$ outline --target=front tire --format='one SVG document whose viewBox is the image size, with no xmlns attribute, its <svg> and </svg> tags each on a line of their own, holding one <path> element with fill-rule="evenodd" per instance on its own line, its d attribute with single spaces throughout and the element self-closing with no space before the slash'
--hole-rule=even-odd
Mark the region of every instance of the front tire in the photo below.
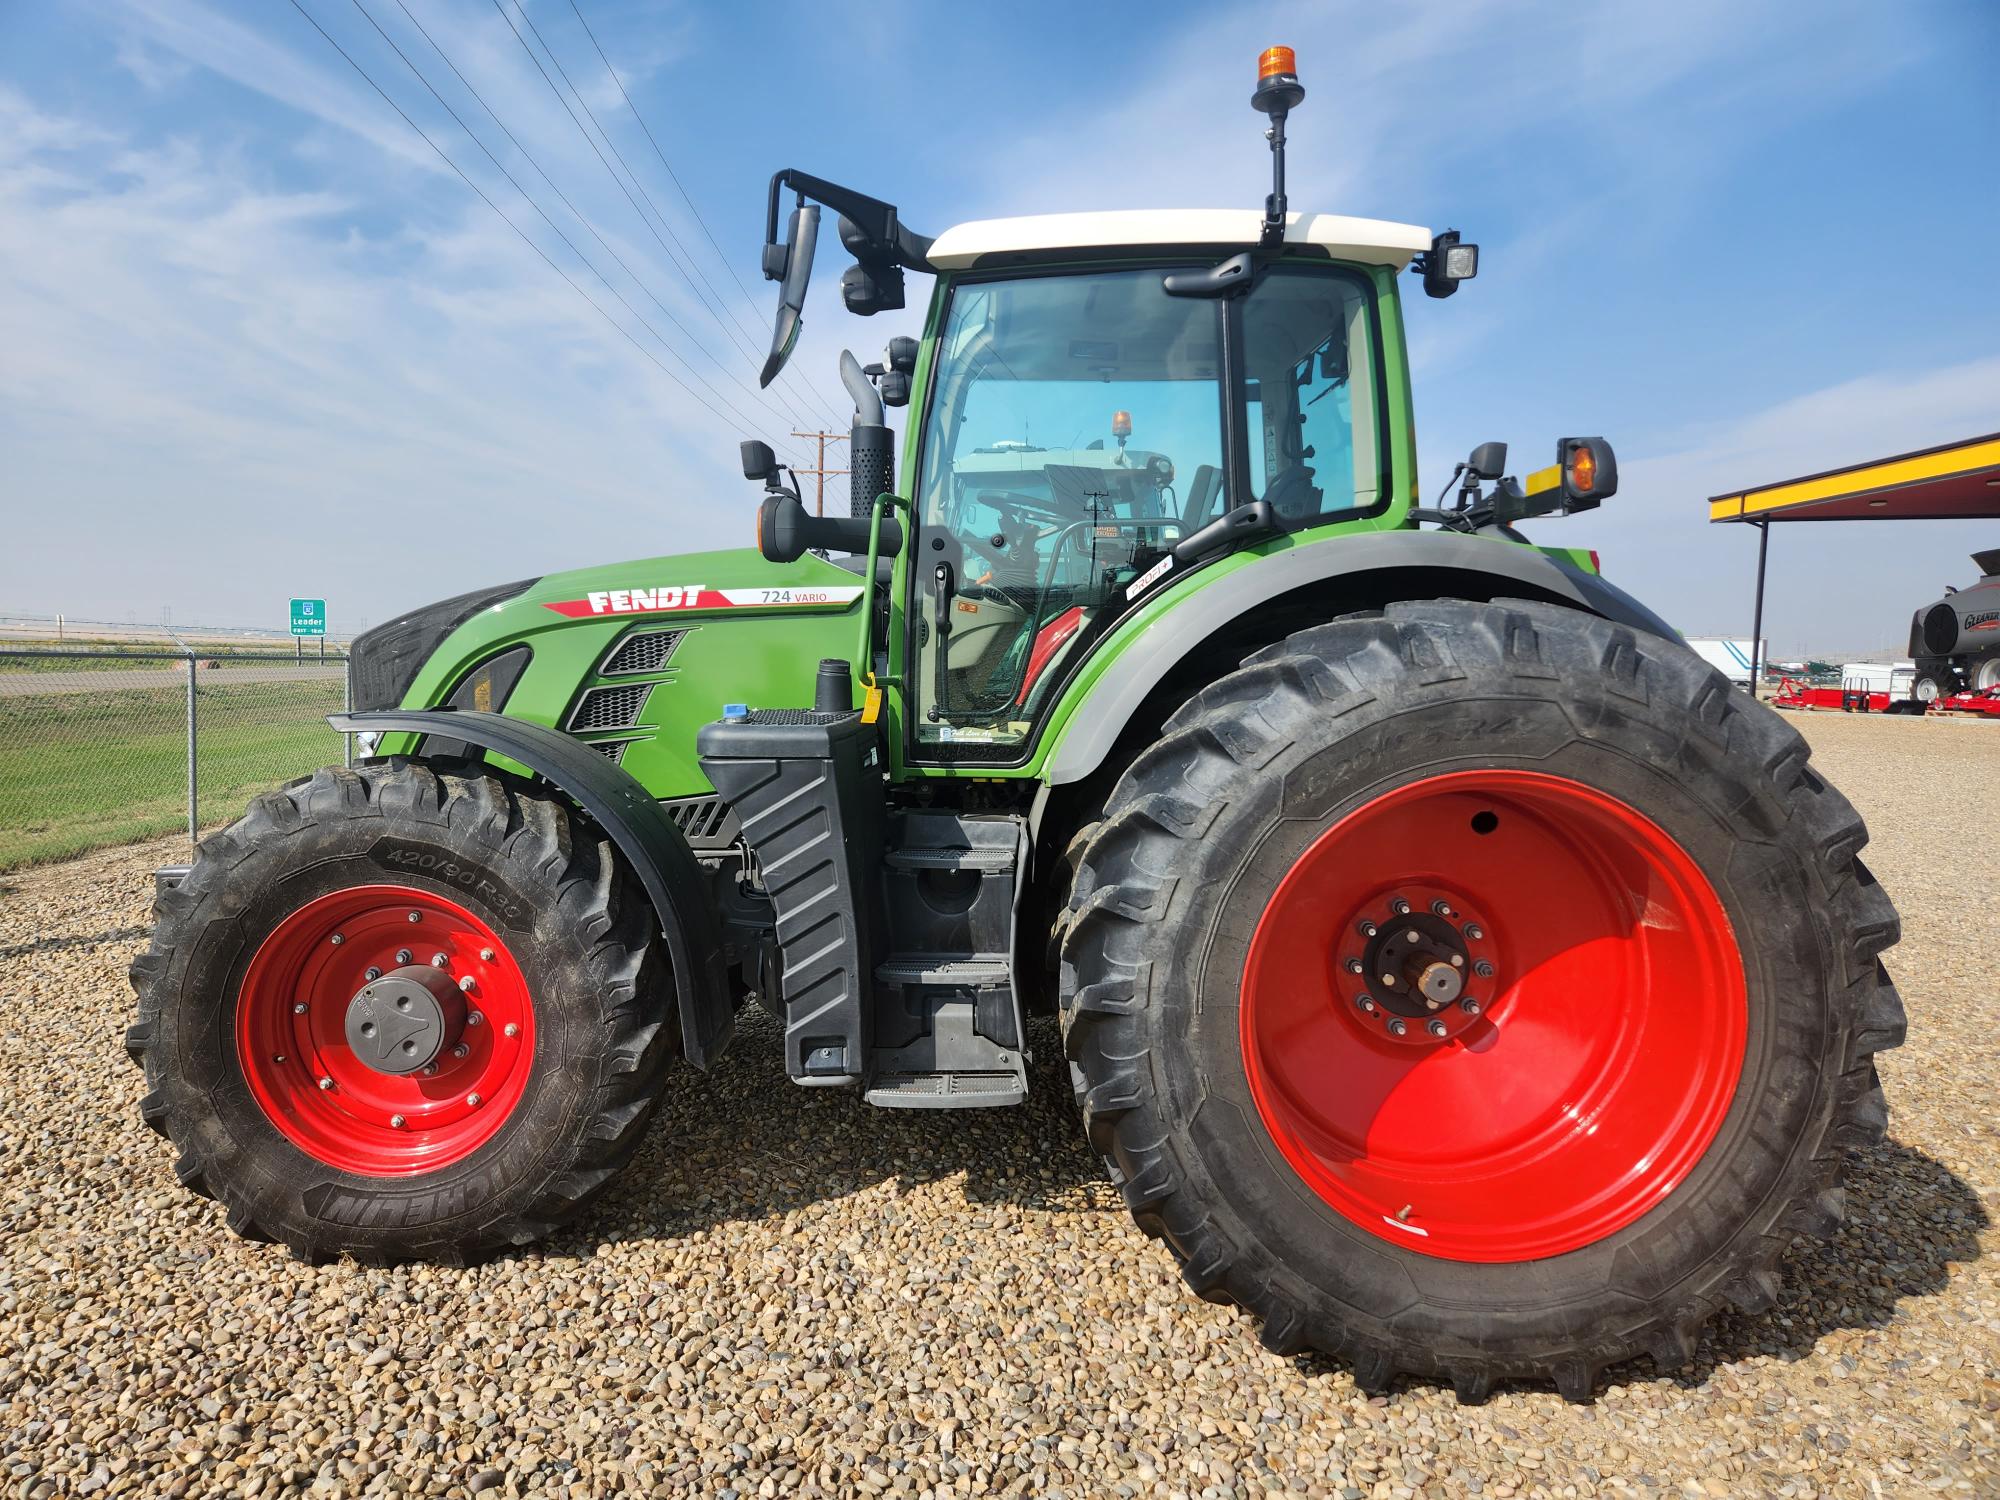
<svg viewBox="0 0 2000 1500">
<path fill-rule="evenodd" d="M 1118 784 L 1074 885 L 1062 958 L 1063 1022 L 1092 1144 L 1115 1164 L 1134 1216 L 1172 1249 L 1197 1293 L 1253 1309 L 1274 1351 L 1316 1348 L 1346 1359 L 1369 1390 L 1403 1373 L 1451 1381 L 1463 1399 L 1480 1399 L 1497 1378 L 1544 1377 L 1585 1400 L 1604 1366 L 1645 1352 L 1663 1370 L 1687 1363 L 1701 1324 L 1725 1303 L 1760 1312 L 1777 1297 L 1775 1262 L 1798 1230 L 1829 1234 L 1841 1218 L 1841 1150 L 1879 1140 L 1886 1117 L 1871 1055 L 1902 1040 L 1903 1011 L 1877 955 L 1897 937 L 1895 912 L 1855 855 L 1866 835 L 1851 807 L 1809 770 L 1798 735 L 1680 647 L 1578 612 L 1538 604 L 1431 601 L 1307 630 L 1261 652 L 1183 707 Z"/>
<path fill-rule="evenodd" d="M 476 766 L 443 774 L 424 763 L 401 761 L 326 771 L 258 799 L 235 825 L 203 842 L 189 875 L 159 896 L 152 946 L 131 967 L 140 1007 L 126 1045 L 146 1073 L 142 1117 L 178 1148 L 178 1180 L 225 1205 L 229 1227 L 246 1238 L 281 1241 L 307 1260 L 347 1252 L 367 1261 L 463 1260 L 539 1238 L 588 1202 L 636 1150 L 677 1044 L 677 1027 L 663 1023 L 648 901 L 605 839 L 547 793 Z"/>
</svg>

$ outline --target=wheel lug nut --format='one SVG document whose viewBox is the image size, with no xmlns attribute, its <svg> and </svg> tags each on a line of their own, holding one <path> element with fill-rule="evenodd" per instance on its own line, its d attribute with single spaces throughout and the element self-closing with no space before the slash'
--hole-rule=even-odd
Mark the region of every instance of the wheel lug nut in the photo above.
<svg viewBox="0 0 2000 1500">
<path fill-rule="evenodd" d="M 1407 1024 L 1400 1018 L 1391 1018 L 1387 1023 L 1387 1029 L 1392 1035 L 1401 1036 L 1407 1032 Z"/>
<path fill-rule="evenodd" d="M 1406 931 L 1404 935 L 1406 942 L 1414 944 L 1419 941 L 1420 935 L 1416 930 L 1412 929 Z"/>
<path fill-rule="evenodd" d="M 1483 940 L 1485 934 L 1482 927 L 1475 923 L 1468 923 L 1464 929 L 1465 936 L 1469 939 L 1475 941 Z"/>
<path fill-rule="evenodd" d="M 1358 925 L 1358 931 L 1364 938 L 1372 938 L 1376 936 L 1378 931 L 1376 924 L 1368 920 L 1362 920 Z"/>
<path fill-rule="evenodd" d="M 508 1022 L 503 1029 L 504 1035 L 510 1038 L 518 1037 L 519 1032 L 519 1027 L 517 1023 Z"/>
<path fill-rule="evenodd" d="M 439 1071 L 437 1063 L 432 1063 L 425 1066 L 422 1070 L 423 1075 L 429 1077 L 435 1077 Z"/>
<path fill-rule="evenodd" d="M 470 1050 L 468 1045 L 462 1042 L 454 1045 L 452 1051 L 452 1055 L 456 1058 L 463 1058 L 469 1055 Z"/>
<path fill-rule="evenodd" d="M 479 1107 L 483 1101 L 481 1095 L 475 1092 L 468 1095 L 466 1100 L 468 1107 L 475 1108 Z"/>
<path fill-rule="evenodd" d="M 1453 910 L 1445 900 L 1440 899 L 1433 901 L 1431 909 L 1438 917 L 1449 918 L 1454 915 Z"/>
<path fill-rule="evenodd" d="M 278 1065 L 282 1065 L 286 1063 L 287 1059 L 286 1055 L 281 1053 L 274 1055 L 273 1060 L 274 1064 Z"/>
<path fill-rule="evenodd" d="M 1474 973 L 1480 978 L 1491 978 L 1495 972 L 1493 964 L 1487 960 L 1481 959 L 1474 963 Z"/>
<path fill-rule="evenodd" d="M 1382 982 L 1385 986 L 1392 987 L 1397 983 L 1396 979 L 1393 974 L 1385 972 L 1380 977 Z"/>
<path fill-rule="evenodd" d="M 1365 966 L 1361 958 L 1349 958 L 1346 962 L 1347 971 L 1353 974 L 1360 974 L 1364 972 Z"/>
<path fill-rule="evenodd" d="M 403 1129 L 406 1123 L 404 1115 L 399 1114 L 391 1115 L 390 1122 L 391 1127 L 395 1129 Z"/>
<path fill-rule="evenodd" d="M 468 975 L 463 977 L 459 980 L 458 985 L 462 992 L 471 992 L 475 987 L 475 981 L 472 976 Z"/>
<path fill-rule="evenodd" d="M 408 965 L 413 960 L 413 952 L 406 948 L 398 950 L 396 956 L 396 960 L 399 965 Z"/>
<path fill-rule="evenodd" d="M 495 951 L 491 947 L 480 949 L 479 957 L 483 961 L 492 962 L 496 956 Z"/>
<path fill-rule="evenodd" d="M 1463 968 L 1465 960 L 1463 956 L 1458 954 L 1453 954 L 1450 959 L 1452 966 L 1456 968 Z"/>
<path fill-rule="evenodd" d="M 309 1009 L 308 1003 L 303 1001 L 294 1003 L 293 1010 L 293 1014 L 302 1015 L 308 1013 Z"/>
<path fill-rule="evenodd" d="M 1355 1002 L 1358 1008 L 1365 1014 L 1374 1014 L 1377 1009 L 1376 1001 L 1365 995 L 1356 998 Z"/>
<path fill-rule="evenodd" d="M 1434 1038 L 1443 1038 L 1446 1034 L 1447 1030 L 1445 1022 L 1441 1019 L 1434 1019 L 1428 1023 L 1427 1029 Z"/>
<path fill-rule="evenodd" d="M 318 1078 L 317 1083 L 318 1088 L 322 1091 L 331 1091 L 334 1087 L 334 1080 L 329 1076 L 322 1075 Z"/>
<path fill-rule="evenodd" d="M 430 960 L 431 966 L 442 969 L 448 967 L 449 959 L 447 954 L 439 952 L 433 954 Z"/>
<path fill-rule="evenodd" d="M 1478 1015 L 1481 1011 L 1481 1005 L 1476 999 L 1466 998 L 1460 1002 L 1460 1008 L 1468 1015 Z"/>
<path fill-rule="evenodd" d="M 345 942 L 344 934 L 336 932 L 331 935 L 330 940 L 332 945 L 339 946 Z"/>
<path fill-rule="evenodd" d="M 1399 916 L 1408 914 L 1411 909 L 1409 901 L 1397 897 L 1391 904 L 1392 911 Z"/>
<path fill-rule="evenodd" d="M 475 1027 L 483 1024 L 484 1018 L 482 1013 L 476 1010 L 471 1010 L 466 1017 L 465 1024 L 469 1027 Z"/>
<path fill-rule="evenodd" d="M 416 923 L 421 921 L 421 913 L 413 910 L 407 913 L 407 920 L 411 923 Z"/>
</svg>

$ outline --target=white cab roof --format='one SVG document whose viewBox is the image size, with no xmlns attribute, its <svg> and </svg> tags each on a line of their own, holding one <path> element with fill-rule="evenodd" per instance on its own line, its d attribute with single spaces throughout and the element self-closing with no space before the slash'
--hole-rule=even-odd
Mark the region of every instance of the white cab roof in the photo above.
<svg viewBox="0 0 2000 1500">
<path fill-rule="evenodd" d="M 968 222 L 952 227 L 934 240 L 928 259 L 938 270 L 968 267 L 988 258 L 1072 249 L 1096 251 L 1153 247 L 1208 246 L 1241 249 L 1256 245 L 1262 229 L 1262 212 L 1254 209 L 1111 211 L 1042 215 Z M 1337 215 L 1288 213 L 1285 237 L 1286 244 L 1318 246 L 1335 259 L 1401 268 L 1432 244 L 1429 229 L 1394 222 Z"/>
</svg>

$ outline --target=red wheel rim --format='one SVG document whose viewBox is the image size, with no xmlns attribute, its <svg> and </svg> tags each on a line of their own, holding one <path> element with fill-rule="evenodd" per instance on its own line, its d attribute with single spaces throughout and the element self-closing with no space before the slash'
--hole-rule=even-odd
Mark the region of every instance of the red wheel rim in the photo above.
<svg viewBox="0 0 2000 1500">
<path fill-rule="evenodd" d="M 534 1042 L 534 1013 L 525 977 L 505 944 L 485 923 L 459 904 L 427 891 L 389 885 L 348 888 L 319 898 L 289 913 L 254 954 L 239 990 L 235 1031 L 240 1063 L 251 1093 L 267 1117 L 294 1145 L 330 1167 L 365 1176 L 400 1176 L 436 1170 L 474 1152 L 498 1131 L 520 1101 L 530 1074 Z M 347 1011 L 355 996 L 377 976 L 437 959 L 464 1002 L 429 1068 L 399 1076 L 372 1067 L 348 1044 Z"/>
<path fill-rule="evenodd" d="M 1375 797 L 1317 837 L 1279 884 L 1250 941 L 1241 998 L 1241 1040 L 1252 1097 L 1279 1151 L 1321 1199 L 1353 1223 L 1411 1250 L 1460 1261 L 1514 1262 L 1576 1251 L 1633 1223 L 1682 1183 L 1717 1134 L 1736 1090 L 1746 1045 L 1747 1001 L 1742 961 L 1722 902 L 1687 852 L 1656 824 L 1619 800 L 1575 781 L 1537 772 L 1483 769 L 1432 777 Z M 1432 1009 L 1453 976 L 1463 991 Z M 1437 994 L 1419 996 L 1417 979 L 1433 980 Z"/>
</svg>

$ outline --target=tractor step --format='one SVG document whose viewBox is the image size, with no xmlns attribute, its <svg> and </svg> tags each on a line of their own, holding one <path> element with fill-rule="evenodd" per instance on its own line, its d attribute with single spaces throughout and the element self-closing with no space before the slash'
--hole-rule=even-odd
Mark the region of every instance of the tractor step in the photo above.
<svg viewBox="0 0 2000 1500">
<path fill-rule="evenodd" d="M 875 1001 L 868 1103 L 895 1108 L 985 1107 L 1019 1103 L 1027 1094 L 1022 1021 L 1010 963 L 1019 885 L 1028 847 L 1024 823 L 1013 816 L 904 811 L 891 817 L 883 863 L 884 914 L 895 948 L 873 971 Z"/>
<path fill-rule="evenodd" d="M 945 1073 L 935 1074 L 884 1076 L 864 1094 L 868 1104 L 886 1108 L 917 1109 L 996 1107 L 1021 1103 L 1026 1097 L 1025 1079 L 1013 1074 L 983 1074 Z"/>
<path fill-rule="evenodd" d="M 903 978 L 883 980 L 886 993 L 895 993 L 899 986 L 914 1008 L 922 1009 L 924 1028 L 901 1047 L 875 1049 L 872 1060 L 873 1082 L 864 1095 L 870 1105 L 895 1108 L 993 1107 L 1021 1102 L 1026 1096 L 1025 1062 L 1019 1046 L 994 1039 L 993 1032 L 1017 1036 L 1005 966 L 975 959 L 923 965 L 892 961 L 878 970 L 878 975 L 901 974 Z M 919 972 L 929 975 L 957 974 L 957 980 L 912 977 Z M 984 987 L 971 987 L 974 974 L 987 977 Z"/>
</svg>

